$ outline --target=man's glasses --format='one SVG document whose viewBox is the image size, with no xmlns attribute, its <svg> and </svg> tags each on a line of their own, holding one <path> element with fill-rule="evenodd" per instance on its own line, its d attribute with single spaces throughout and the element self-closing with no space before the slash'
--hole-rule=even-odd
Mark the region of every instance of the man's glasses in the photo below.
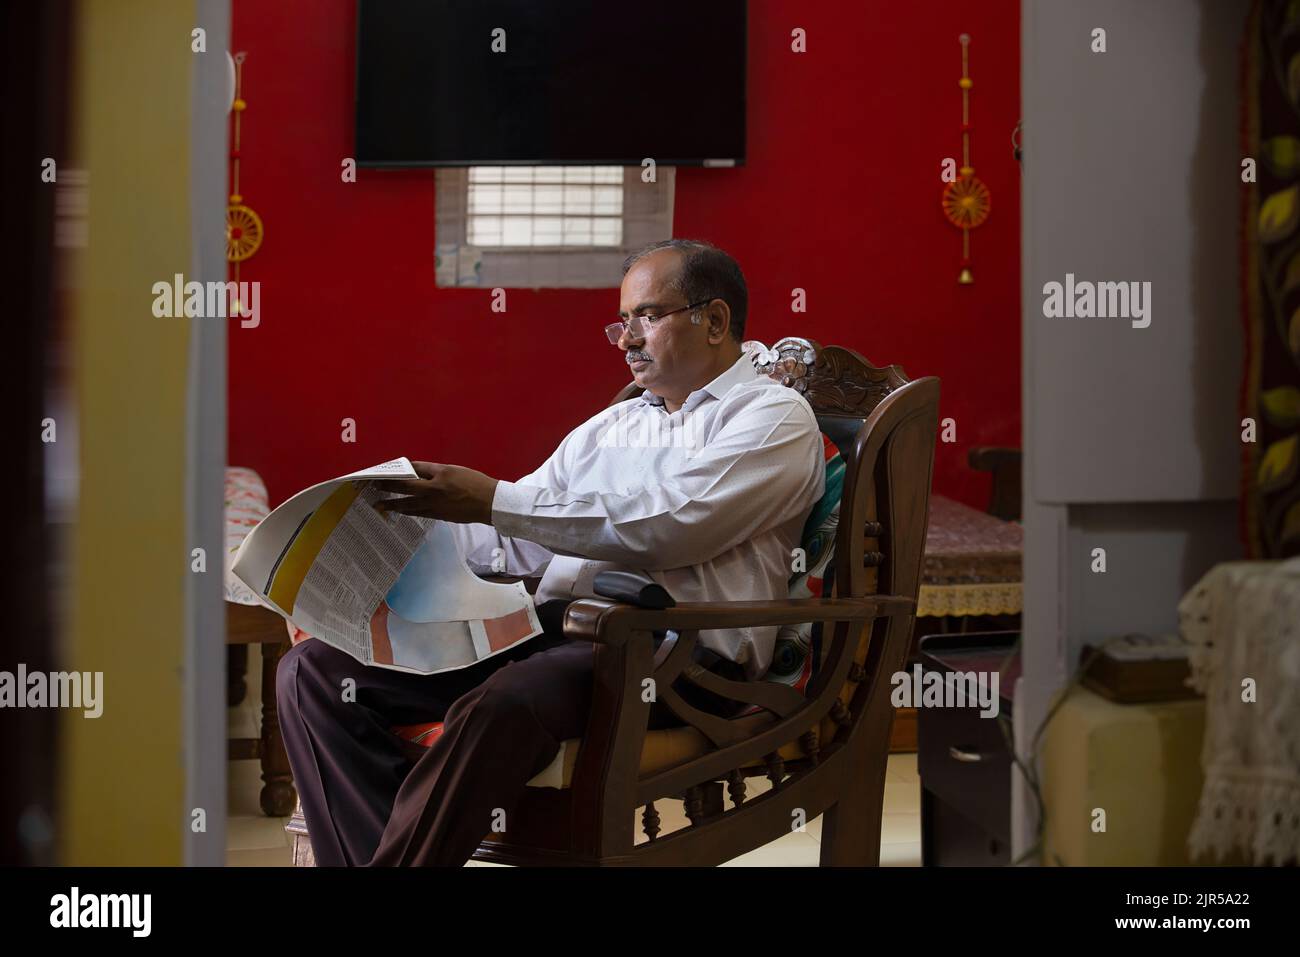
<svg viewBox="0 0 1300 957">
<path fill-rule="evenodd" d="M 712 298 L 686 305 L 657 316 L 650 315 L 636 316 L 610 324 L 605 327 L 605 332 L 610 343 L 617 345 L 625 329 L 629 332 L 634 339 L 644 339 L 650 328 L 663 319 L 686 310 L 698 308 L 711 302 Z"/>
</svg>

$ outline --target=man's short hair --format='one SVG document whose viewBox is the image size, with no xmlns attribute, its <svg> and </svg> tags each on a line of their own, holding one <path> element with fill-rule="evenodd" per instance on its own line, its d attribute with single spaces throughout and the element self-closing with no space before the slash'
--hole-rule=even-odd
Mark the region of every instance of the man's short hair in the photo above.
<svg viewBox="0 0 1300 957">
<path fill-rule="evenodd" d="M 692 303 L 704 299 L 721 299 L 729 305 L 731 315 L 730 332 L 737 342 L 743 342 L 748 304 L 747 284 L 739 264 L 726 252 L 702 240 L 669 239 L 652 243 L 632 253 L 623 263 L 622 272 L 624 276 L 639 261 L 652 253 L 664 249 L 674 249 L 681 254 L 681 267 L 671 285 Z"/>
</svg>

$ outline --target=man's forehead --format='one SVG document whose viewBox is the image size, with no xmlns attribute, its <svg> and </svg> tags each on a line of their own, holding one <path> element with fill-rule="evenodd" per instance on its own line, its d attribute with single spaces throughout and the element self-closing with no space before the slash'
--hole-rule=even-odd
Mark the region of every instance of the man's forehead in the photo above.
<svg viewBox="0 0 1300 957">
<path fill-rule="evenodd" d="M 676 278 L 680 256 L 673 250 L 659 250 L 638 261 L 626 274 L 621 285 L 620 304 L 622 309 L 629 312 L 645 306 L 661 305 L 671 298 L 671 283 Z"/>
</svg>

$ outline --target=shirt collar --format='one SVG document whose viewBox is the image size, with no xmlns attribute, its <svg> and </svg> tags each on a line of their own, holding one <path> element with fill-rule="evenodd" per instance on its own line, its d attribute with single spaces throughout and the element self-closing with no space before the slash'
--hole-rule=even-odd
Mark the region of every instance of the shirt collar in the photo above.
<svg viewBox="0 0 1300 957">
<path fill-rule="evenodd" d="M 734 364 L 702 388 L 696 390 L 689 394 L 682 407 L 684 411 L 698 405 L 707 395 L 721 400 L 735 386 L 759 376 L 749 353 L 743 352 Z M 651 391 L 647 390 L 641 394 L 642 403 L 653 406 L 664 406 L 664 399 Z"/>
</svg>

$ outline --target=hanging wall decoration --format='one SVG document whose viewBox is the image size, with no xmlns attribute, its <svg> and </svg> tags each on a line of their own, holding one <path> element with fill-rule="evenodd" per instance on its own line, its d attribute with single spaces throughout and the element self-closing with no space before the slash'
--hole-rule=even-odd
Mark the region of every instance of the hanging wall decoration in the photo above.
<svg viewBox="0 0 1300 957">
<path fill-rule="evenodd" d="M 971 158 L 971 136 L 973 128 L 971 121 L 970 94 L 973 84 L 969 74 L 969 34 L 961 34 L 959 40 L 962 50 L 962 75 L 959 81 L 962 100 L 962 164 L 958 171 L 958 178 L 945 187 L 942 199 L 943 212 L 949 221 L 961 230 L 962 238 L 961 268 L 958 277 L 959 284 L 971 284 L 974 280 L 971 264 L 970 231 L 986 222 L 991 208 L 991 195 L 987 186 L 975 176 Z"/>
<path fill-rule="evenodd" d="M 253 209 L 243 204 L 240 185 L 241 119 L 246 103 L 242 96 L 242 68 L 246 55 L 245 51 L 234 55 L 235 71 L 235 96 L 232 106 L 233 124 L 231 158 L 232 191 L 229 197 L 226 221 L 226 253 L 228 261 L 233 264 L 234 280 L 237 284 L 240 279 L 240 264 L 256 253 L 263 240 L 264 232 L 262 220 Z"/>
</svg>

